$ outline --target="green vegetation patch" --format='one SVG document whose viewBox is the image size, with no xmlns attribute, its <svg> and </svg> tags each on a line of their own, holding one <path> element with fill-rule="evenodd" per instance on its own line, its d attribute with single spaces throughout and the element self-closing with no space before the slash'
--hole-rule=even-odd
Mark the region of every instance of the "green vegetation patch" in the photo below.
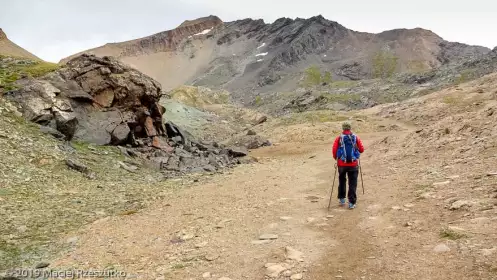
<svg viewBox="0 0 497 280">
<path fill-rule="evenodd" d="M 0 91 L 9 91 L 15 89 L 15 82 L 19 79 L 23 77 L 34 77 L 32 78 L 40 77 L 56 70 L 60 68 L 58 64 L 41 61 L 35 61 L 22 58 L 17 58 L 4 56 L 0 55 Z"/>
<path fill-rule="evenodd" d="M 468 237 L 467 236 L 466 234 L 459 232 L 456 231 L 449 228 L 445 228 L 440 231 L 440 237 L 443 238 L 452 240 L 456 240 L 464 238 Z"/>
</svg>

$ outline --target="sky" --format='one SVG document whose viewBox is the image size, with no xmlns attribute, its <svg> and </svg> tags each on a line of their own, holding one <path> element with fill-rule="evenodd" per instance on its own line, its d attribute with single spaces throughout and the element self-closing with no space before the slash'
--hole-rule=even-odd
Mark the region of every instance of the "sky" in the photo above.
<svg viewBox="0 0 497 280">
<path fill-rule="evenodd" d="M 414 28 L 419 27 L 431 30 L 446 40 L 494 48 L 497 44 L 496 28 L 497 24 L 497 4 L 492 0 L 418 0 L 414 1 L 386 0 L 349 0 L 345 1 L 317 0 L 294 1 L 290 0 L 139 0 L 0 0 L 0 26 L 11 40 L 44 60 L 54 62 L 78 52 L 112 42 L 131 40 L 174 28 L 184 21 L 215 14 L 225 22 L 246 18 L 263 19 L 266 23 L 270 23 L 281 17 L 296 18 L 307 18 L 318 15 L 337 22 L 352 30 L 376 33 L 397 28 Z"/>
</svg>

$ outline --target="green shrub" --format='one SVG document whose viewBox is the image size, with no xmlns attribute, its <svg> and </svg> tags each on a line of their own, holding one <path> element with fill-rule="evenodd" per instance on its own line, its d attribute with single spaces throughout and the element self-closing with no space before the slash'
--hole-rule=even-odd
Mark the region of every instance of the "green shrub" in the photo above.
<svg viewBox="0 0 497 280">
<path fill-rule="evenodd" d="M 256 96 L 255 99 L 255 105 L 259 106 L 260 105 L 262 104 L 262 100 L 261 96 Z"/>
<path fill-rule="evenodd" d="M 440 235 L 441 238 L 444 238 L 452 240 L 456 240 L 467 237 L 467 235 L 463 233 L 457 232 L 449 228 L 445 228 L 441 230 Z"/>
<path fill-rule="evenodd" d="M 308 68 L 307 68 L 305 72 L 305 83 L 307 86 L 318 85 L 321 83 L 321 74 L 320 69 L 316 66 L 312 66 Z"/>
<path fill-rule="evenodd" d="M 398 58 L 392 54 L 384 51 L 380 51 L 372 58 L 373 78 L 381 78 L 386 79 L 392 77 L 396 70 L 398 65 Z"/>
<path fill-rule="evenodd" d="M 332 76 L 331 72 L 327 71 L 324 74 L 323 78 L 322 76 L 322 82 L 325 83 L 329 84 L 332 83 Z"/>
</svg>

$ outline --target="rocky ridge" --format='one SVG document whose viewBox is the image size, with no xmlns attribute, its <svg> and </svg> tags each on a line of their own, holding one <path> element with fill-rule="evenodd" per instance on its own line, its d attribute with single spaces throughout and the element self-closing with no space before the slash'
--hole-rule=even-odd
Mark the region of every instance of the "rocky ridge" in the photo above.
<svg viewBox="0 0 497 280">
<path fill-rule="evenodd" d="M 261 20 L 247 19 L 223 23 L 218 18 L 212 17 L 197 20 L 191 24 L 163 33 L 168 34 L 165 38 L 161 33 L 148 37 L 132 41 L 134 46 L 139 46 L 140 50 L 135 49 L 127 54 L 129 42 L 113 44 L 112 48 L 105 46 L 88 51 L 98 56 L 111 55 L 155 78 L 168 90 L 184 84 L 214 88 L 222 88 L 232 92 L 234 99 L 246 105 L 252 105 L 256 96 L 268 97 L 277 92 L 293 91 L 302 86 L 302 73 L 313 64 L 323 72 L 328 71 L 334 81 L 355 81 L 388 76 L 397 73 L 427 71 L 487 54 L 490 50 L 483 47 L 466 45 L 447 41 L 430 31 L 419 28 L 413 29 L 397 29 L 375 34 L 354 31 L 321 16 L 316 16 L 306 19 L 281 18 L 272 23 L 268 24 Z M 184 29 L 202 25 L 189 32 Z M 181 69 L 181 75 L 174 74 Z M 174 47 L 168 49 L 165 45 Z"/>
</svg>

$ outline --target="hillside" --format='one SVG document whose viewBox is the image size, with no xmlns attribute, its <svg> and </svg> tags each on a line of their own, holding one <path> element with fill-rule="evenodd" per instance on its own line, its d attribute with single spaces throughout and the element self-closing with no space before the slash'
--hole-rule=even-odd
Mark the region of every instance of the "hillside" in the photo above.
<svg viewBox="0 0 497 280">
<path fill-rule="evenodd" d="M 303 73 L 313 64 L 323 72 L 329 71 L 332 81 L 354 81 L 375 78 L 387 78 L 397 73 L 417 73 L 435 69 L 487 54 L 490 50 L 483 47 L 466 45 L 447 41 L 430 31 L 419 28 L 413 29 L 397 29 L 375 34 L 353 31 L 337 23 L 318 16 L 307 19 L 298 19 L 281 18 L 270 24 L 260 20 L 247 19 L 225 23 L 215 16 L 186 22 L 173 30 L 163 32 L 147 37 L 126 42 L 109 44 L 86 52 L 100 56 L 113 56 L 158 80 L 167 91 L 184 84 L 226 89 L 231 92 L 235 100 L 247 105 L 252 103 L 258 94 L 266 95 L 276 92 L 289 92 L 301 87 Z"/>
<path fill-rule="evenodd" d="M 4 219 L 0 241 L 0 269 L 40 266 L 58 272 L 75 267 L 82 269 L 100 269 L 125 272 L 130 278 L 145 279 L 330 279 L 407 279 L 454 279 L 495 280 L 497 250 L 496 219 L 497 201 L 494 163 L 496 159 L 496 73 L 468 83 L 464 83 L 421 97 L 368 109 L 339 113 L 331 111 L 310 111 L 273 119 L 254 129 L 256 133 L 268 133 L 280 143 L 252 152 L 259 162 L 209 176 L 196 176 L 170 180 L 143 164 L 139 159 L 125 156 L 115 147 L 102 147 L 80 142 L 64 143 L 42 134 L 37 126 L 23 121 L 14 107 L 0 98 L 0 153 L 4 159 L 0 165 L 1 181 L 5 187 L 0 191 L 0 217 Z M 359 192 L 358 208 L 352 211 L 340 208 L 334 202 L 327 212 L 327 208 L 334 169 L 329 147 L 343 120 L 349 120 L 366 145 L 366 151 L 361 159 L 365 193 Z M 203 99 L 190 98 L 201 89 L 184 88 L 171 96 L 200 108 L 212 105 L 213 92 L 198 93 Z M 95 173 L 93 178 L 64 166 L 66 158 L 83 162 Z M 139 166 L 135 173 L 122 168 L 122 163 Z"/>
<path fill-rule="evenodd" d="M 14 43 L 8 39 L 7 35 L 5 34 L 1 28 L 0 29 L 0 55 L 19 57 L 27 58 L 35 60 L 40 60 L 39 58 Z"/>
</svg>

